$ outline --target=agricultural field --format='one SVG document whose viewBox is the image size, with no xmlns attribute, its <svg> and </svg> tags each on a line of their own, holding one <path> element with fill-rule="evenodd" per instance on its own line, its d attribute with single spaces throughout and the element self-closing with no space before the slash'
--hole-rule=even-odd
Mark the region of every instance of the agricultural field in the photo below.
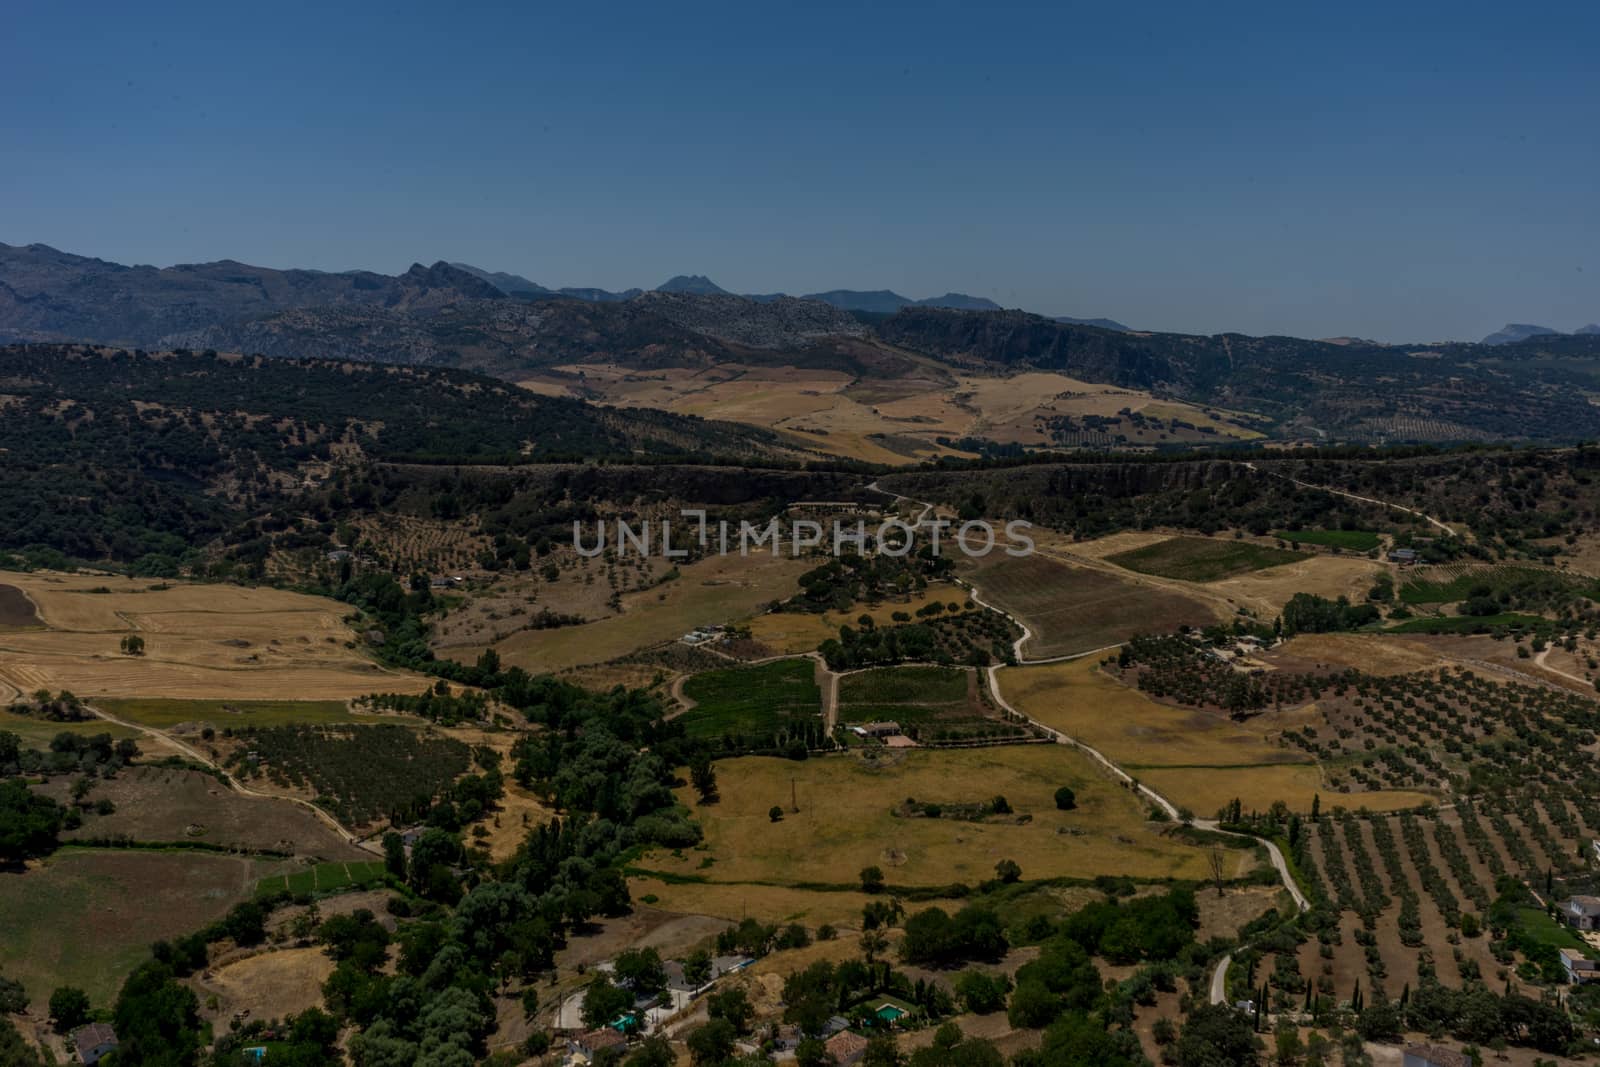
<svg viewBox="0 0 1600 1067">
<path fill-rule="evenodd" d="M 1028 736 L 1023 726 L 1007 722 L 984 688 L 980 672 L 970 668 L 906 666 L 878 668 L 849 673 L 840 678 L 838 720 L 843 724 L 883 721 L 895 721 L 906 735 L 921 744 Z"/>
<path fill-rule="evenodd" d="M 1381 543 L 1381 537 L 1376 532 L 1360 530 L 1310 530 L 1274 530 L 1272 536 L 1290 543 L 1335 548 L 1348 552 L 1364 553 L 1377 549 Z"/>
<path fill-rule="evenodd" d="M 295 896 L 322 894 L 381 884 L 385 874 L 384 861 L 367 859 L 347 862 L 323 862 L 307 868 L 263 878 L 256 885 L 257 895 L 266 895 L 285 891 Z"/>
<path fill-rule="evenodd" d="M 95 706 L 120 719 L 166 731 L 187 724 L 206 724 L 218 729 L 293 724 L 299 723 L 327 725 L 375 721 L 379 716 L 352 712 L 348 703 L 342 701 L 262 700 L 186 700 L 151 698 L 103 698 L 95 701 Z"/>
<path fill-rule="evenodd" d="M 769 612 L 752 618 L 748 624 L 752 638 L 774 654 L 788 654 L 812 651 L 826 640 L 837 637 L 841 626 L 857 626 L 862 615 L 870 616 L 877 627 L 894 626 L 896 613 L 916 617 L 916 613 L 930 604 L 965 601 L 967 595 L 964 589 L 945 583 L 933 583 L 920 593 L 903 597 L 889 597 L 880 602 L 857 604 L 847 611 L 818 613 L 794 611 Z"/>
<path fill-rule="evenodd" d="M 1515 564 L 1486 565 L 1448 564 L 1409 570 L 1397 591 L 1400 600 L 1411 606 L 1428 606 L 1473 601 L 1474 614 L 1487 615 L 1508 612 L 1557 611 L 1580 600 L 1600 601 L 1600 581 L 1555 569 Z"/>
<path fill-rule="evenodd" d="M 1182 581 L 1211 582 L 1245 573 L 1296 561 L 1302 558 L 1298 553 L 1241 540 L 1178 536 L 1150 545 L 1106 557 L 1107 561 L 1133 571 Z"/>
<path fill-rule="evenodd" d="M 181 699 L 278 700 L 288 693 L 305 700 L 346 700 L 377 689 L 416 692 L 428 685 L 427 679 L 380 667 L 360 652 L 358 636 L 342 621 L 351 609 L 335 601 L 267 588 L 162 582 L 114 576 L 38 572 L 6 575 L 6 584 L 22 590 L 36 607 L 44 628 L 6 632 L 0 640 L 0 701 L 11 691 L 69 690 L 81 696 L 137 696 Z M 119 646 L 128 635 L 143 639 L 143 654 L 127 655 Z"/>
<path fill-rule="evenodd" d="M 25 874 L 0 878 L 0 914 L 5 916 L 6 937 L 0 938 L 0 972 L 24 983 L 36 1006 L 45 1004 L 53 988 L 66 983 L 86 990 L 96 1005 L 111 1005 L 125 976 L 148 955 L 150 942 L 186 935 L 221 916 L 236 903 L 249 899 L 258 879 L 283 870 L 288 862 L 194 852 L 63 849 Z"/>
<path fill-rule="evenodd" d="M 111 814 L 94 816 L 79 830 L 67 833 L 64 839 L 126 836 L 137 841 L 189 842 L 231 848 L 272 850 L 336 859 L 361 859 L 368 855 L 350 845 L 317 816 L 301 806 L 269 798 L 251 797 L 235 792 L 212 775 L 199 771 L 169 767 L 135 766 L 123 770 L 114 778 L 96 781 L 86 799 L 90 804 L 106 799 L 116 806 Z M 67 779 L 61 778 L 60 791 L 65 795 Z"/>
<path fill-rule="evenodd" d="M 1020 558 L 993 555 L 979 564 L 969 577 L 985 599 L 1022 621 L 1032 633 L 1021 647 L 1026 658 L 1041 658 L 1085 652 L 1115 644 L 1149 628 L 1152 620 L 1161 619 L 1163 625 L 1207 626 L 1217 621 L 1218 613 L 1206 604 L 1177 592 L 1160 589 L 1089 567 L 1080 567 L 1038 553 Z"/>
<path fill-rule="evenodd" d="M 863 867 L 881 866 L 890 886 L 941 886 L 957 881 L 973 885 L 993 877 L 995 863 L 1007 857 L 1019 861 L 1028 879 L 1123 874 L 1136 878 L 1206 877 L 1206 850 L 1166 838 L 1132 794 L 1098 773 L 1085 756 L 1061 745 L 1040 744 L 952 750 L 897 750 L 877 758 L 842 754 L 797 762 L 755 757 L 718 761 L 719 803 L 695 807 L 692 789 L 681 793 L 705 828 L 705 844 L 676 853 L 657 850 L 640 859 L 638 867 L 717 885 L 737 886 L 752 914 L 769 914 L 764 892 L 776 888 L 772 906 L 795 907 L 794 891 L 822 885 L 851 891 Z M 907 798 L 950 805 L 987 800 L 1003 794 L 1015 813 L 979 821 L 897 815 Z M 1058 812 L 1053 794 L 1063 784 L 1076 791 L 1077 809 Z M 776 823 L 768 810 L 777 804 L 785 811 Z M 791 795 L 801 810 L 790 811 Z"/>
<path fill-rule="evenodd" d="M 1031 371 L 1005 376 L 952 375 L 948 368 L 897 352 L 895 356 L 925 366 L 924 372 L 867 381 L 842 371 L 723 364 L 713 368 L 629 368 L 606 364 L 571 365 L 521 383 L 523 387 L 552 395 L 576 395 L 620 406 L 648 406 L 775 429 L 799 446 L 832 455 L 896 465 L 963 452 L 948 443 L 972 436 L 1028 446 L 1111 444 L 1118 436 L 1135 446 L 1174 441 L 1245 440 L 1261 437 L 1251 416 L 1151 397 L 1147 392 L 1081 381 L 1053 372 Z M 1066 441 L 1062 428 L 1067 424 L 1109 425 L 1103 440 Z"/>
<path fill-rule="evenodd" d="M 42 624 L 32 602 L 20 589 L 12 585 L 0 584 L 0 630 L 31 628 Z"/>
<path fill-rule="evenodd" d="M 515 633 L 493 645 L 505 663 L 540 673 L 611 661 L 656 644 L 672 641 L 699 625 L 735 623 L 756 614 L 773 601 L 794 593 L 799 575 L 815 566 L 814 560 L 774 557 L 764 552 L 743 557 L 735 555 L 713 557 L 681 567 L 681 575 L 654 588 L 623 595 L 621 614 L 580 625 Z M 472 660 L 481 649 L 451 649 L 453 657 Z"/>
<path fill-rule="evenodd" d="M 227 764 L 240 779 L 255 788 L 270 785 L 298 796 L 310 796 L 347 826 L 370 825 L 421 800 L 430 799 L 470 768 L 470 748 L 464 742 L 433 731 L 388 724 L 349 726 L 256 726 L 235 732 Z"/>
<path fill-rule="evenodd" d="M 1308 810 L 1319 793 L 1330 802 L 1337 787 L 1312 757 L 1281 740 L 1282 726 L 1266 715 L 1238 723 L 1215 711 L 1165 705 L 1108 675 L 1092 658 L 1064 663 L 1003 669 L 997 682 L 1009 703 L 1035 720 L 1089 744 L 1176 803 L 1207 818 L 1231 798 L 1240 798 L 1247 808 L 1265 809 L 1278 800 L 1298 811 Z M 1375 788 L 1350 801 L 1378 809 L 1408 807 L 1429 801 L 1426 793 Z"/>
<path fill-rule="evenodd" d="M 690 737 L 767 737 L 793 728 L 820 725 L 821 691 L 816 679 L 817 666 L 812 659 L 805 658 L 780 660 L 752 667 L 737 667 L 694 675 L 684 682 L 680 691 L 693 706 L 679 717 Z"/>
</svg>

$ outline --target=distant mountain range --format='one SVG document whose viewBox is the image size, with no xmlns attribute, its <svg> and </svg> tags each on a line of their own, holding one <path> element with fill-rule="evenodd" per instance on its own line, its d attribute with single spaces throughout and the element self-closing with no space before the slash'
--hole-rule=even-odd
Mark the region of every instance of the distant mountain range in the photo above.
<svg viewBox="0 0 1600 1067">
<path fill-rule="evenodd" d="M 1512 344 L 1543 336 L 1568 336 L 1560 331 L 1540 325 L 1511 323 L 1486 336 L 1481 343 L 1488 345 Z M 1600 324 L 1590 324 L 1574 330 L 1571 336 L 1587 336 L 1600 335 Z"/>
<path fill-rule="evenodd" d="M 892 314 L 906 307 L 929 307 L 973 311 L 1000 311 L 1002 306 L 990 299 L 954 292 L 919 300 L 910 298 L 890 290 L 865 291 L 837 289 L 803 295 L 800 299 L 819 301 L 841 310 L 871 314 Z M 617 292 L 602 289 L 548 288 L 515 274 L 488 271 L 463 262 L 454 262 L 449 265 L 479 277 L 509 296 L 566 296 L 597 302 L 611 302 L 632 299 L 643 291 L 634 288 Z M 656 292 L 702 295 L 740 295 L 759 304 L 790 298 L 786 293 L 734 294 L 703 275 L 678 275 L 655 288 Z M 1072 324 L 1091 325 L 1129 333 L 1129 327 L 1108 318 L 1079 318 L 1060 316 L 1055 321 Z"/>
</svg>

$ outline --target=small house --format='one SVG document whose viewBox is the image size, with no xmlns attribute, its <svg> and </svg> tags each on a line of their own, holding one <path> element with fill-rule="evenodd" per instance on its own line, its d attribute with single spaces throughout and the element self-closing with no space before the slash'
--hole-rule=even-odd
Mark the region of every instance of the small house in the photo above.
<svg viewBox="0 0 1600 1067">
<path fill-rule="evenodd" d="M 901 726 L 895 721 L 879 721 L 861 724 L 852 728 L 859 736 L 877 738 L 882 738 L 902 734 Z"/>
<path fill-rule="evenodd" d="M 1600 928 L 1600 897 L 1584 895 L 1577 895 L 1569 898 L 1559 906 L 1559 914 L 1567 924 L 1577 930 L 1592 931 Z"/>
<path fill-rule="evenodd" d="M 79 1061 L 85 1065 L 93 1065 L 118 1048 L 118 1039 L 112 1027 L 104 1023 L 91 1023 L 75 1031 L 71 1034 Z"/>
<path fill-rule="evenodd" d="M 1416 563 L 1418 558 L 1416 550 L 1409 548 L 1392 549 L 1388 554 L 1389 561 L 1397 564 L 1408 565 Z"/>
<path fill-rule="evenodd" d="M 590 1058 L 607 1049 L 616 1048 L 626 1044 L 626 1037 L 616 1029 L 609 1027 L 603 1027 L 579 1033 L 568 1042 L 571 1051 Z"/>
<path fill-rule="evenodd" d="M 1575 985 L 1584 983 L 1600 977 L 1600 964 L 1577 951 L 1569 948 L 1560 948 L 1559 953 L 1568 982 Z"/>
</svg>

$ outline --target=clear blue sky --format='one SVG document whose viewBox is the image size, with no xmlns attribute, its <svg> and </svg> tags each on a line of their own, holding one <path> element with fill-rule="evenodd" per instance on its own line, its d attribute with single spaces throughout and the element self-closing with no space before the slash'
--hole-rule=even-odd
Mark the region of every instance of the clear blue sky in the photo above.
<svg viewBox="0 0 1600 1067">
<path fill-rule="evenodd" d="M 467 5 L 37 3 L 11 0 L 0 84 L 0 242 L 39 242 L 112 260 L 163 265 L 228 257 L 270 266 L 396 271 L 441 257 L 523 274 L 545 285 L 654 286 L 675 273 L 704 273 L 736 292 L 889 287 L 916 298 L 956 289 L 1050 314 L 1109 316 L 1144 328 L 1423 340 L 1480 336 L 1511 319 L 1569 329 L 1600 319 L 1600 4 L 1014 4 L 534 3 Z"/>
</svg>

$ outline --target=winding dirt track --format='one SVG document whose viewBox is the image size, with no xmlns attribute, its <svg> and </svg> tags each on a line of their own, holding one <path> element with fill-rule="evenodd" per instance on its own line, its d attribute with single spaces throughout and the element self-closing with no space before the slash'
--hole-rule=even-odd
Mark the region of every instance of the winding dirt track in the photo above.
<svg viewBox="0 0 1600 1067">
<path fill-rule="evenodd" d="M 1086 755 L 1113 776 L 1160 809 L 1172 820 L 1182 819 L 1178 807 L 1157 791 L 1134 777 L 1094 747 L 1034 719 L 1005 700 L 999 681 L 1000 664 L 986 667 L 991 693 L 1001 707 L 1025 720 L 1060 744 L 1070 745 Z M 1022 652 L 1023 644 L 1034 635 L 1027 623 L 983 599 L 977 587 L 969 582 L 963 582 L 971 591 L 976 602 L 1010 619 L 1023 634 L 1013 643 L 1013 652 L 1019 665 L 1034 665 L 1072 660 L 1105 652 L 1121 646 L 1113 645 L 1081 653 L 1037 660 L 1027 659 Z M 1274 842 L 1245 835 L 1231 835 L 1245 838 L 1264 847 L 1283 885 L 1300 911 L 1308 910 L 1310 903 L 1295 881 L 1281 852 Z M 1198 829 L 1227 834 L 1214 819 L 1192 819 L 1190 824 Z M 918 523 L 931 511 L 933 504 L 925 504 Z M 888 493 L 897 499 L 912 500 L 898 494 Z M 888 492 L 872 484 L 880 492 Z"/>
</svg>

